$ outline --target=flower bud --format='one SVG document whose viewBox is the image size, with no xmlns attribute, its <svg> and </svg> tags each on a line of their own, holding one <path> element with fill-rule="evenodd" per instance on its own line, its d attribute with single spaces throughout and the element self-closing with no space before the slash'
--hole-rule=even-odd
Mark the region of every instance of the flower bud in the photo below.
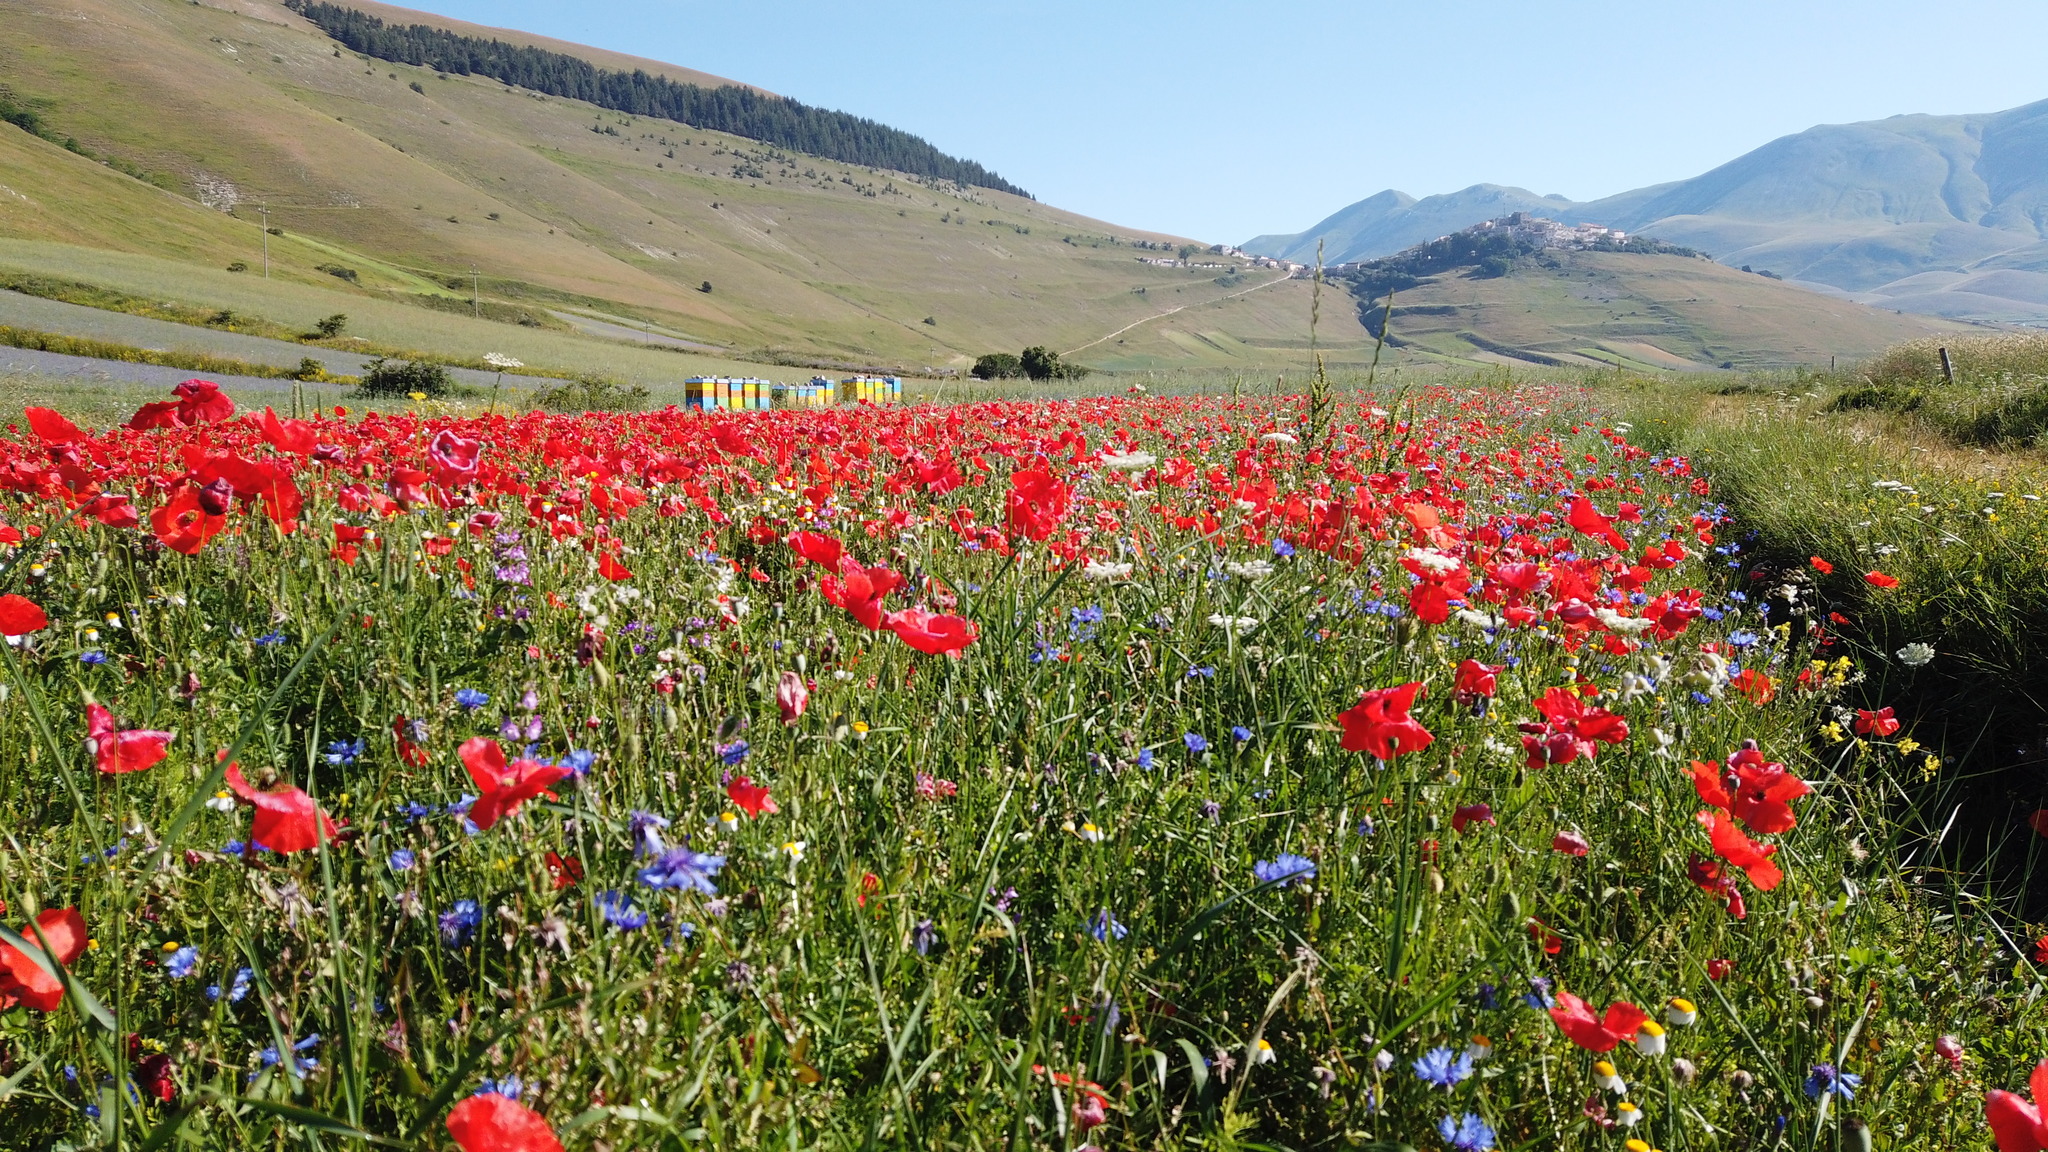
<svg viewBox="0 0 2048 1152">
<path fill-rule="evenodd" d="M 775 699 L 783 724 L 792 725 L 808 710 L 809 692 L 802 676 L 798 672 L 786 670 L 781 674 L 775 692 Z"/>
</svg>

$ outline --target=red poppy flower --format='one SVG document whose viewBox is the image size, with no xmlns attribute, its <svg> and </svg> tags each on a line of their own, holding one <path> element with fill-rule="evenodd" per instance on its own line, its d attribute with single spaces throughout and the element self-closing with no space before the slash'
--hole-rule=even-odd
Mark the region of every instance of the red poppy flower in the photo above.
<svg viewBox="0 0 2048 1152">
<path fill-rule="evenodd" d="M 46 910 L 36 917 L 35 924 L 48 944 L 47 953 L 42 949 L 34 930 L 26 926 L 18 933 L 36 954 L 32 956 L 10 945 L 0 943 L 0 1011 L 19 1004 L 37 1011 L 54 1011 L 64 998 L 64 986 L 58 976 L 44 968 L 43 960 L 67 967 L 74 963 L 87 947 L 88 936 L 83 918 L 76 907 Z"/>
<path fill-rule="evenodd" d="M 71 443 L 87 438 L 85 433 L 64 416 L 48 408 L 36 407 L 25 407 L 24 413 L 32 432 L 46 445 Z"/>
<path fill-rule="evenodd" d="M 215 501 L 197 484 L 187 482 L 179 485 L 171 499 L 153 510 L 150 517 L 152 531 L 165 547 L 189 555 L 196 555 L 210 539 L 225 527 L 226 499 Z"/>
<path fill-rule="evenodd" d="M 979 631 L 972 621 L 956 615 L 931 613 L 914 608 L 890 613 L 884 619 L 883 624 L 914 650 L 930 654 L 956 654 L 973 642 Z"/>
<path fill-rule="evenodd" d="M 1814 569 L 1823 575 L 1831 575 L 1835 566 L 1818 556 L 1811 556 L 1808 561 Z"/>
<path fill-rule="evenodd" d="M 736 776 L 727 784 L 726 793 L 734 805 L 751 817 L 758 817 L 764 813 L 774 814 L 780 811 L 770 794 L 768 786 L 754 785 L 748 776 Z"/>
<path fill-rule="evenodd" d="M 1059 522 L 1067 513 L 1071 496 L 1070 488 L 1051 476 L 1043 467 L 1020 470 L 1012 474 L 1006 504 L 1006 524 L 1010 532 L 1034 541 L 1046 539 L 1057 527 Z"/>
<path fill-rule="evenodd" d="M 1787 772 L 1781 763 L 1765 762 L 1760 751 L 1746 747 L 1733 755 L 1725 766 L 1695 761 L 1691 765 L 1695 788 L 1703 801 L 1732 814 L 1756 834 L 1774 834 L 1791 830 L 1797 823 L 1789 802 L 1812 792 L 1809 784 Z"/>
<path fill-rule="evenodd" d="M 444 428 L 433 437 L 427 448 L 427 458 L 432 467 L 433 482 L 450 489 L 472 482 L 477 474 L 482 445 L 481 440 L 462 437 L 452 430 Z"/>
<path fill-rule="evenodd" d="M 178 398 L 178 413 L 182 423 L 189 425 L 223 422 L 233 416 L 236 404 L 222 392 L 216 382 L 200 379 L 191 379 L 180 383 L 172 391 Z"/>
<path fill-rule="evenodd" d="M 86 707 L 88 726 L 88 739 L 93 749 L 98 770 L 106 775 L 139 771 L 152 766 L 164 758 L 171 733 L 151 730 L 136 730 L 120 731 L 110 711 L 95 703 Z"/>
<path fill-rule="evenodd" d="M 1580 497 L 1574 499 L 1568 509 L 1567 522 L 1574 530 L 1582 534 L 1603 539 L 1617 552 L 1627 551 L 1627 542 L 1613 526 L 1610 520 L 1602 515 L 1589 500 Z"/>
<path fill-rule="evenodd" d="M 2048 1098 L 2048 1060 L 2035 1066 L 2030 1076 L 2032 1102 L 2016 1094 L 1996 1089 L 1991 1090 L 1986 1094 L 1985 1108 L 1986 1120 L 1993 1132 L 1998 1152 L 2041 1152 L 2048 1147 L 2048 1123 L 2044 1123 L 2038 1107 L 2040 1101 Z"/>
<path fill-rule="evenodd" d="M 134 1080 L 141 1095 L 166 1103 L 173 1101 L 176 1095 L 175 1066 L 171 1057 L 164 1053 L 156 1053 L 139 1059 L 135 1065 Z"/>
<path fill-rule="evenodd" d="M 248 783 L 238 765 L 230 763 L 224 778 L 234 794 L 254 808 L 251 842 L 283 855 L 314 848 L 323 840 L 331 842 L 336 834 L 336 826 L 308 795 L 297 787 L 287 786 L 266 791 L 256 789 Z"/>
<path fill-rule="evenodd" d="M 1582 756 L 1590 761 L 1595 758 L 1598 743 L 1618 744 L 1627 739 L 1629 730 L 1625 719 L 1602 708 L 1587 706 L 1578 694 L 1567 688 L 1551 688 L 1533 704 L 1545 719 L 1543 723 L 1524 722 L 1518 726 L 1522 732 L 1528 767 L 1538 768 L 1548 764 L 1569 763 Z"/>
<path fill-rule="evenodd" d="M 518 1102 L 496 1092 L 488 1092 L 462 1099 L 450 1112 L 446 1121 L 447 1131 L 464 1152 L 564 1152 L 562 1145 L 542 1116 Z"/>
<path fill-rule="evenodd" d="M 265 441 L 280 451 L 301 456 L 311 455 L 318 446 L 313 426 L 301 420 L 278 418 L 273 409 L 266 407 L 260 425 Z"/>
<path fill-rule="evenodd" d="M 15 637 L 38 631 L 48 626 L 48 617 L 41 607 L 27 598 L 16 594 L 0 595 L 0 633 L 10 637 Z"/>
<path fill-rule="evenodd" d="M 1481 803 L 1459 807 L 1454 811 L 1451 821 L 1454 831 L 1463 834 L 1468 827 L 1477 824 L 1497 824 L 1489 804 Z"/>
<path fill-rule="evenodd" d="M 1347 751 L 1369 752 L 1381 761 L 1390 761 L 1399 755 L 1423 750 L 1435 739 L 1411 714 L 1410 710 L 1424 688 L 1419 681 L 1391 688 L 1371 689 L 1364 692 L 1358 704 L 1338 714 L 1337 719 L 1343 730 L 1340 745 Z"/>
<path fill-rule="evenodd" d="M 1853 729 L 1857 734 L 1882 738 L 1895 734 L 1901 727 L 1901 722 L 1894 718 L 1894 709 L 1890 705 L 1875 711 L 1858 709 Z"/>
<path fill-rule="evenodd" d="M 622 581 L 632 578 L 633 573 L 610 553 L 606 552 L 600 556 L 597 567 L 599 575 L 610 581 Z"/>
<path fill-rule="evenodd" d="M 1776 687 L 1769 677 L 1753 668 L 1746 668 L 1729 680 L 1730 685 L 1759 706 L 1770 703 L 1776 696 Z"/>
<path fill-rule="evenodd" d="M 1742 871 L 1760 891 L 1771 891 L 1783 880 L 1783 872 L 1771 859 L 1778 850 L 1778 845 L 1759 845 L 1748 838 L 1724 812 L 1702 811 L 1695 818 L 1708 832 L 1714 852 L 1722 859 Z"/>
<path fill-rule="evenodd" d="M 828 572 L 838 570 L 844 553 L 843 543 L 835 537 L 806 531 L 800 531 L 791 534 L 786 541 L 787 545 L 802 558 L 825 568 Z"/>
<path fill-rule="evenodd" d="M 2038 964 L 2048 964 L 2048 934 L 2035 941 L 2034 962 Z"/>
<path fill-rule="evenodd" d="M 2027 820 L 2029 826 L 2044 838 L 2048 838 L 2048 808 L 2041 808 L 2030 814 Z"/>
<path fill-rule="evenodd" d="M 1895 587 L 1901 582 L 1897 579 L 1880 571 L 1871 571 L 1864 574 L 1864 579 L 1868 585 L 1882 589 L 1887 589 Z"/>
<path fill-rule="evenodd" d="M 1573 832 L 1561 830 L 1553 837 L 1552 846 L 1554 851 L 1573 856 L 1586 856 L 1589 851 L 1589 844 L 1582 836 Z"/>
<path fill-rule="evenodd" d="M 1532 939 L 1538 942 L 1541 949 L 1546 955 L 1557 956 L 1562 952 L 1563 939 L 1551 931 L 1543 920 L 1532 917 L 1524 927 Z"/>
<path fill-rule="evenodd" d="M 885 596 L 903 583 L 902 576 L 885 566 L 865 567 L 850 556 L 841 556 L 838 577 L 828 575 L 820 578 L 820 591 L 827 601 L 846 611 L 869 630 L 880 630 L 884 625 L 882 601 Z"/>
<path fill-rule="evenodd" d="M 503 750 L 494 739 L 480 736 L 466 740 L 457 753 L 481 795 L 468 811 L 468 818 L 480 830 L 487 830 L 501 819 L 516 814 L 523 802 L 544 794 L 554 798 L 547 790 L 572 772 L 567 766 L 545 764 L 529 759 L 520 759 L 507 764 Z"/>
<path fill-rule="evenodd" d="M 1723 980 L 1734 971 L 1734 963 L 1731 959 L 1715 958 L 1707 961 L 1706 967 L 1709 978 L 1717 982 Z"/>
<path fill-rule="evenodd" d="M 1610 1003 L 1602 1017 L 1595 1017 L 1589 1005 L 1573 994 L 1561 991 L 1556 994 L 1557 1005 L 1547 1010 L 1567 1038 L 1580 1047 L 1595 1053 L 1605 1053 L 1634 1038 L 1643 1023 L 1649 1020 L 1649 1014 L 1640 1007 L 1625 1001 Z"/>
<path fill-rule="evenodd" d="M 1480 698 L 1491 698 L 1496 694 L 1498 673 L 1506 666 L 1493 666 L 1471 659 L 1466 659 L 1459 664 L 1455 673 L 1454 692 L 1461 703 L 1468 705 Z"/>
<path fill-rule="evenodd" d="M 573 856 L 565 857 L 552 850 L 547 852 L 544 860 L 545 866 L 552 879 L 552 889 L 559 890 L 572 886 L 584 878 L 585 870 L 579 858 Z"/>
</svg>

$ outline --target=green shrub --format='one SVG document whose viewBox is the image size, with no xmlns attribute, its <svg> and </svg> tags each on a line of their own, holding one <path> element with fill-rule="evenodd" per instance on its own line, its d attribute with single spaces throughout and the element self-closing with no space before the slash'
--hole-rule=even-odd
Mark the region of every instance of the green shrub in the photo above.
<svg viewBox="0 0 2048 1152">
<path fill-rule="evenodd" d="M 984 355 L 978 358 L 970 371 L 973 376 L 980 379 L 1014 378 L 1023 376 L 1024 372 L 1020 359 L 1016 355 L 998 352 Z"/>
<path fill-rule="evenodd" d="M 358 395 L 365 397 L 403 397 L 418 393 L 433 398 L 445 396 L 452 390 L 453 382 L 445 366 L 434 362 L 421 360 L 393 363 L 380 356 L 369 362 L 358 386 Z"/>
<path fill-rule="evenodd" d="M 535 394 L 533 401 L 536 406 L 551 412 L 568 413 L 587 411 L 638 411 L 647 408 L 650 398 L 650 392 L 644 387 L 588 373 L 574 380 L 560 382 Z"/>
</svg>

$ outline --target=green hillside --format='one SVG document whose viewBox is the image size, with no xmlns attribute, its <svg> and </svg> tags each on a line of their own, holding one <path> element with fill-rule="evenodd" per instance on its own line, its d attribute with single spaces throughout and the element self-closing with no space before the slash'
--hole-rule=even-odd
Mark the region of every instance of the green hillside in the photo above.
<svg viewBox="0 0 2048 1152">
<path fill-rule="evenodd" d="M 1887 312 L 1816 294 L 1699 258 L 1665 255 L 1551 250 L 1517 264 L 1503 276 L 1483 276 L 1466 267 L 1427 277 L 1396 294 L 1389 343 L 1412 361 L 1473 360 L 1512 365 L 1624 366 L 1637 369 L 1762 368 L 1860 358 L 1906 338 L 1971 329 L 1945 320 Z M 1376 331 L 1383 297 L 1358 302 Z"/>
<path fill-rule="evenodd" d="M 928 369 L 960 368 L 989 348 L 1081 345 L 1160 310 L 1158 297 L 1225 297 L 1214 270 L 1157 267 L 1138 260 L 1187 241 L 1093 221 L 1016 196 L 820 160 L 733 137 L 609 111 L 472 78 L 355 57 L 282 6 L 253 0 L 234 11 L 166 0 L 83 0 L 71 9 L 14 9 L 0 49 L 0 75 L 55 133 L 150 178 L 100 180 L 110 169 L 7 130 L 9 153 L 41 152 L 30 165 L 6 168 L 0 235 L 151 254 L 213 267 L 260 261 L 259 207 L 270 208 L 274 276 L 355 292 L 408 291 L 468 297 L 473 267 L 485 296 L 531 305 L 584 305 L 742 356 Z M 1304 325 L 1305 307 L 1268 331 L 1260 314 L 1243 336 L 1290 335 Z M 355 271 L 352 285 L 319 270 L 321 264 Z"/>
</svg>

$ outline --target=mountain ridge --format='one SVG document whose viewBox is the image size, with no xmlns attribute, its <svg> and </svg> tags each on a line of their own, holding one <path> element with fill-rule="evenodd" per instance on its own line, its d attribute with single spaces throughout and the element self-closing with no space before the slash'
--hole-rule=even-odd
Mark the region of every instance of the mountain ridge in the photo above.
<svg viewBox="0 0 2048 1152">
<path fill-rule="evenodd" d="M 2048 99 L 1997 112 L 1953 115 L 1912 114 L 1850 124 L 1820 125 L 1776 139 L 1694 177 L 1580 202 L 1487 183 L 1419 199 L 1390 188 L 1340 210 L 1302 233 L 1258 236 L 1241 246 L 1254 254 L 1299 261 L 1313 260 L 1316 240 L 1323 239 L 1326 262 L 1373 259 L 1502 214 L 1495 204 L 1572 223 L 1597 223 L 1704 250 L 1731 265 L 1753 265 L 1878 306 L 1942 316 L 2037 323 L 2048 322 Z"/>
</svg>

